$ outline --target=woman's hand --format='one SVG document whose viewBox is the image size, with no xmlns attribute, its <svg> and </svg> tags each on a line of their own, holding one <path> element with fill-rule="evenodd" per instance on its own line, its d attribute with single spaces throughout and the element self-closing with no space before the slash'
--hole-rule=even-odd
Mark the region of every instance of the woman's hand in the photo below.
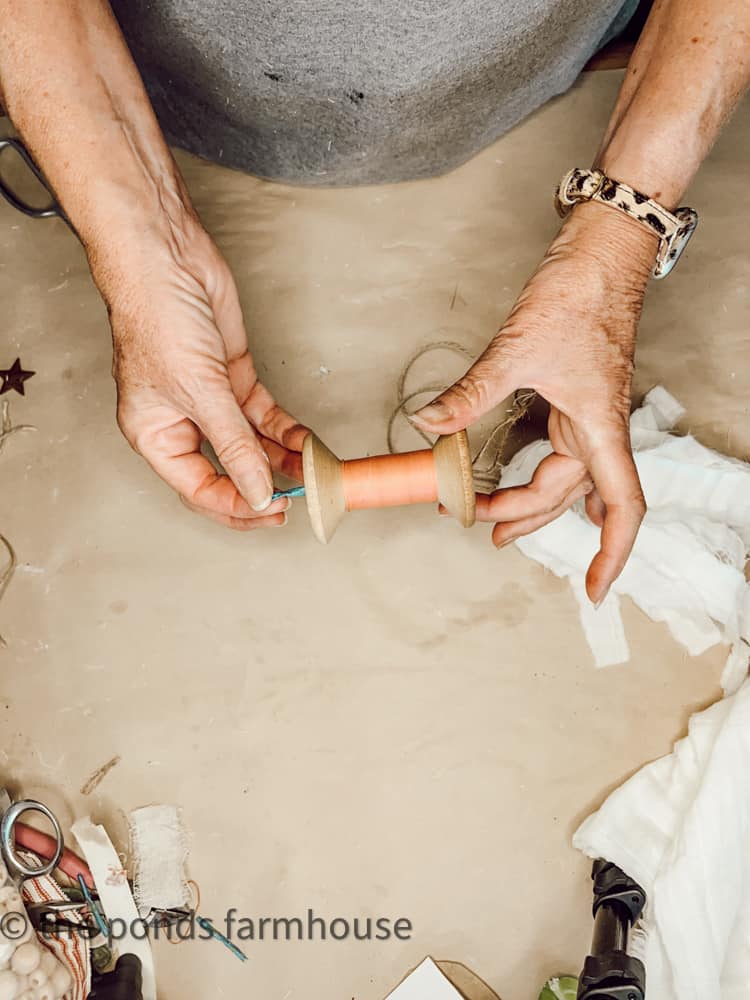
<svg viewBox="0 0 750 1000">
<path fill-rule="evenodd" d="M 0 97 L 86 248 L 93 276 L 108 306 L 114 341 L 114 370 L 118 391 L 118 421 L 127 439 L 190 508 L 229 526 L 245 530 L 284 524 L 287 498 L 271 503 L 273 469 L 301 478 L 301 446 L 307 430 L 279 407 L 258 379 L 250 357 L 235 284 L 224 260 L 202 227 L 149 102 L 144 86 L 107 0 L 48 0 L 43 4 L 21 4 L 0 0 Z M 228 475 L 220 475 L 200 450 L 208 439 Z"/>
<path fill-rule="evenodd" d="M 289 501 L 286 497 L 271 503 L 272 470 L 301 481 L 301 448 L 307 430 L 277 405 L 258 378 L 250 356 L 235 282 L 222 256 L 197 221 L 188 219 L 185 232 L 172 230 L 170 241 L 159 240 L 152 246 L 119 246 L 114 264 L 110 255 L 90 254 L 93 273 L 109 307 L 114 346 L 113 369 L 118 391 L 118 424 L 130 444 L 179 495 L 187 507 L 225 525 L 241 530 L 284 525 Z M 209 441 L 227 474 L 221 476 L 201 451 L 203 440 Z"/>
<path fill-rule="evenodd" d="M 594 604 L 600 603 L 626 563 L 645 512 L 645 503 L 630 448 L 629 429 L 631 381 L 637 328 L 646 285 L 656 256 L 657 240 L 645 228 L 605 206 L 589 203 L 575 207 L 502 328 L 466 375 L 413 418 L 426 431 L 443 434 L 465 428 L 519 388 L 532 388 L 550 403 L 549 436 L 554 452 L 538 466 L 531 484 L 478 497 L 477 518 L 497 522 L 492 538 L 498 548 L 545 525 L 585 495 L 587 515 L 601 528 L 601 546 L 587 573 L 587 591 Z"/>
</svg>

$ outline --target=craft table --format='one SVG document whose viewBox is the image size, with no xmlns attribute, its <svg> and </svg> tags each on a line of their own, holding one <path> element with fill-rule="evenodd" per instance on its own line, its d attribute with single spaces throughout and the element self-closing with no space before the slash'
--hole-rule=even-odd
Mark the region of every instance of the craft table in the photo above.
<svg viewBox="0 0 750 1000">
<path fill-rule="evenodd" d="M 0 210 L 0 360 L 34 369 L 24 397 L 9 393 L 13 418 L 38 430 L 11 438 L 0 457 L 0 529 L 14 544 L 21 565 L 0 606 L 2 697 L 1 782 L 46 801 L 66 824 L 89 812 L 125 847 L 125 811 L 154 801 L 179 804 L 191 837 L 190 873 L 201 885 L 202 911 L 218 919 L 232 906 L 243 916 L 406 916 L 414 926 L 410 941 L 247 942 L 245 965 L 214 942 L 156 946 L 161 998 L 252 995 L 274 1000 L 381 1000 L 426 954 L 466 964 L 504 1000 L 533 998 L 547 975 L 578 969 L 591 937 L 589 863 L 569 847 L 572 831 L 615 785 L 646 761 L 669 750 L 692 711 L 715 700 L 725 648 L 690 660 L 662 627 L 626 607 L 632 664 L 595 671 L 568 587 L 511 549 L 494 551 L 486 524 L 466 531 L 424 507 L 361 512 L 349 516 L 327 548 L 313 538 L 302 500 L 295 501 L 286 530 L 240 536 L 189 513 L 129 448 L 116 429 L 108 322 L 77 241 L 61 222 L 27 220 L 2 203 Z M 276 396 L 343 458 L 382 452 L 400 368 L 418 347 L 437 339 L 459 340 L 478 353 L 505 315 L 557 228 L 551 193 L 564 169 L 592 159 L 622 74 L 595 73 L 455 173 L 424 183 L 350 190 L 306 190 L 270 184 L 180 155 L 196 206 L 236 274 L 258 370 Z M 749 218 L 740 215 L 750 158 L 750 104 L 745 103 L 725 132 L 686 199 L 703 214 L 698 233 L 672 279 L 649 288 L 638 353 L 637 397 L 659 381 L 686 406 L 690 428 L 704 443 L 740 457 L 750 454 Z M 424 378 L 450 380 L 462 369 L 461 359 L 432 356 Z M 89 794 L 80 793 L 94 771 L 120 756 Z M 404 431 L 403 447 L 421 446 Z"/>
</svg>

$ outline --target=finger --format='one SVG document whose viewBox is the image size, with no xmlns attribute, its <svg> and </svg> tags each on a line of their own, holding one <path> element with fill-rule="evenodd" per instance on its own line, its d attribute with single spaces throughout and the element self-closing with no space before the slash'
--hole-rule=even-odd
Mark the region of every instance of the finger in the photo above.
<svg viewBox="0 0 750 1000">
<path fill-rule="evenodd" d="M 220 516 L 242 519 L 256 519 L 260 513 L 251 508 L 228 475 L 219 474 L 209 460 L 198 451 L 174 455 L 167 455 L 160 451 L 149 453 L 146 449 L 140 452 L 157 474 L 176 492 L 197 507 Z M 277 512 L 276 508 L 267 507 L 263 514 L 268 511 Z"/>
<path fill-rule="evenodd" d="M 502 334 L 498 334 L 486 350 L 463 377 L 433 401 L 410 417 L 419 428 L 430 432 L 444 434 L 464 429 L 525 384 L 516 370 L 504 345 Z"/>
<path fill-rule="evenodd" d="M 599 495 L 598 491 L 594 488 L 587 494 L 585 504 L 586 513 L 591 521 L 600 528 L 603 526 L 606 509 L 604 504 Z"/>
<path fill-rule="evenodd" d="M 291 452 L 301 453 L 305 437 L 310 433 L 309 428 L 300 424 L 297 420 L 278 405 L 266 387 L 256 381 L 242 406 L 242 412 L 257 430 L 262 437 L 269 439 Z"/>
<path fill-rule="evenodd" d="M 235 512 L 230 514 L 218 511 L 214 508 L 181 495 L 180 501 L 193 512 L 208 516 L 214 515 L 232 520 L 256 520 L 287 512 L 291 505 L 291 497 L 281 497 L 273 502 L 262 512 L 253 511 L 240 496 L 241 505 L 237 507 Z"/>
<path fill-rule="evenodd" d="M 118 421 L 127 439 L 138 453 L 143 457 L 162 480 L 191 503 L 220 515 L 243 518 L 258 515 L 241 495 L 229 476 L 218 473 L 207 457 L 201 453 L 202 435 L 194 423 L 186 417 L 179 416 L 170 408 L 159 406 L 149 411 L 147 427 L 143 428 L 143 415 L 141 411 L 133 413 L 127 403 L 121 403 L 118 412 Z"/>
<path fill-rule="evenodd" d="M 267 455 L 236 400 L 228 381 L 225 386 L 214 386 L 198 404 L 195 420 L 213 448 L 219 461 L 242 496 L 254 511 L 264 511 L 269 506 L 273 489 L 270 463 Z"/>
<path fill-rule="evenodd" d="M 260 436 L 261 443 L 265 450 L 274 471 L 300 483 L 303 481 L 302 457 L 299 451 L 290 451 L 269 438 Z"/>
<path fill-rule="evenodd" d="M 212 300 L 216 321 L 226 345 L 228 357 L 228 372 L 231 386 L 245 416 L 264 438 L 269 438 L 290 451 L 301 452 L 304 439 L 310 431 L 276 403 L 269 391 L 258 380 L 252 359 L 247 348 L 247 337 L 235 283 L 227 273 L 219 288 L 213 289 Z"/>
<path fill-rule="evenodd" d="M 287 514 L 284 510 L 270 514 L 257 515 L 250 517 L 237 517 L 221 514 L 213 510 L 198 506 L 190 502 L 184 497 L 180 497 L 183 504 L 188 509 L 222 525 L 243 532 L 264 528 L 284 526 L 287 522 Z M 270 512 L 273 507 L 267 508 Z"/>
<path fill-rule="evenodd" d="M 523 536 L 531 534 L 541 528 L 555 520 L 568 510 L 572 503 L 584 496 L 583 485 L 572 493 L 566 502 L 550 511 L 534 516 L 520 519 L 513 522 L 504 522 L 496 524 L 492 534 L 493 544 L 498 548 L 503 547 Z"/>
<path fill-rule="evenodd" d="M 605 509 L 599 550 L 589 568 L 586 579 L 587 593 L 594 604 L 598 605 L 605 597 L 611 585 L 621 572 L 632 550 L 638 531 L 646 510 L 646 506 L 625 428 L 622 438 L 595 450 L 589 462 L 591 475 Z"/>
<path fill-rule="evenodd" d="M 501 489 L 490 495 L 478 495 L 476 507 L 476 518 L 480 521 L 510 522 L 546 514 L 561 508 L 565 509 L 574 501 L 587 493 L 593 486 L 583 463 L 576 459 L 554 453 L 544 459 L 537 467 L 530 483 L 526 485 Z"/>
</svg>

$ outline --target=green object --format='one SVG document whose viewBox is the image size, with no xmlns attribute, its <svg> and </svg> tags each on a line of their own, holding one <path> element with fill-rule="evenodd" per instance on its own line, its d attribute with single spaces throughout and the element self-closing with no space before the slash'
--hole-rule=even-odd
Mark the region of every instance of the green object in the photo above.
<svg viewBox="0 0 750 1000">
<path fill-rule="evenodd" d="M 113 953 L 107 945 L 101 945 L 91 949 L 91 960 L 94 972 L 101 974 L 107 971 L 111 966 L 113 962 Z"/>
<path fill-rule="evenodd" d="M 552 977 L 544 986 L 539 996 L 538 1000 L 576 1000 L 578 989 L 578 978 L 571 976 Z"/>
</svg>

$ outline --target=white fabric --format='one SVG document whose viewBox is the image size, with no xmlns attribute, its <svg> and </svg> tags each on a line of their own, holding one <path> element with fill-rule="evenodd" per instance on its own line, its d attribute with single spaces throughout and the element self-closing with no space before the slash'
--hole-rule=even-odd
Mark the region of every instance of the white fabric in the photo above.
<svg viewBox="0 0 750 1000">
<path fill-rule="evenodd" d="M 745 680 L 737 692 L 690 719 L 688 736 L 678 743 L 673 753 L 646 766 L 611 795 L 597 813 L 587 819 L 574 836 L 574 845 L 592 858 L 602 857 L 615 863 L 641 884 L 649 897 L 641 926 L 646 935 L 644 956 L 647 974 L 647 997 L 658 1000 L 746 1000 L 750 992 L 750 680 Z"/>
<path fill-rule="evenodd" d="M 132 811 L 129 815 L 130 834 L 135 868 L 134 896 L 141 916 L 146 917 L 152 909 L 167 909 L 183 907 L 190 899 L 190 891 L 186 883 L 185 868 L 188 853 L 187 838 L 177 807 L 173 805 L 152 805 Z"/>
<path fill-rule="evenodd" d="M 598 667 L 603 667 L 625 662 L 630 659 L 630 651 L 625 632 L 621 614 L 619 596 L 613 592 L 598 609 L 593 606 L 587 596 L 585 589 L 585 577 L 581 574 L 571 574 L 570 581 L 579 606 L 580 621 Z"/>
<path fill-rule="evenodd" d="M 92 874 L 106 916 L 109 921 L 123 921 L 123 926 L 117 929 L 124 932 L 118 935 L 116 947 L 119 954 L 133 953 L 140 959 L 142 967 L 142 1000 L 157 1000 L 154 960 L 149 940 L 143 933 L 136 904 L 126 880 L 114 878 L 113 873 L 121 870 L 121 862 L 104 827 L 93 823 L 87 815 L 77 821 L 70 829 L 79 845 Z"/>
<path fill-rule="evenodd" d="M 598 612 L 592 612 L 582 584 L 587 567 L 599 547 L 599 529 L 588 520 L 581 502 L 552 523 L 516 541 L 517 548 L 558 575 L 570 579 L 579 602 L 582 624 L 598 667 L 627 661 L 629 653 L 620 614 L 618 595 L 629 596 L 652 620 L 665 623 L 676 640 L 694 656 L 720 641 L 732 646 L 722 681 L 725 691 L 735 690 L 747 674 L 750 651 L 750 589 L 744 575 L 750 541 L 750 465 L 705 448 L 691 436 L 677 437 L 668 431 L 685 411 L 661 386 L 647 394 L 643 406 L 631 416 L 631 438 L 648 510 L 628 563 Z M 504 487 L 529 483 L 538 464 L 552 451 L 549 441 L 539 440 L 519 451 L 504 469 L 499 486 Z"/>
<path fill-rule="evenodd" d="M 462 996 L 443 974 L 431 958 L 428 957 L 411 973 L 387 996 L 385 1000 L 463 1000 Z"/>
</svg>

